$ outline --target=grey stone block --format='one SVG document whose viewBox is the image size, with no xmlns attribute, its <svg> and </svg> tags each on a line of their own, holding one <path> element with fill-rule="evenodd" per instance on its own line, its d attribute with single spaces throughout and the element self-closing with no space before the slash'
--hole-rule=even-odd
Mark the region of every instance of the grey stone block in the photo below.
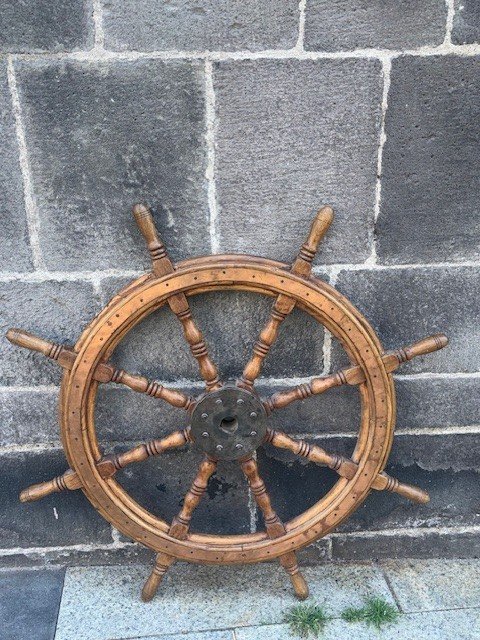
<svg viewBox="0 0 480 640">
<path fill-rule="evenodd" d="M 169 522 L 177 515 L 183 503 L 183 499 L 194 479 L 203 456 L 193 448 L 189 450 L 170 451 L 160 456 L 149 459 L 141 464 L 129 466 L 116 476 L 117 480 L 133 497 L 139 503 L 157 516 Z M 204 497 L 194 512 L 190 530 L 204 533 L 223 534 L 248 533 L 250 529 L 250 518 L 248 506 L 248 491 L 246 481 L 238 465 L 233 463 L 220 463 L 215 473 L 210 480 Z"/>
<path fill-rule="evenodd" d="M 223 630 L 219 631 L 193 632 L 181 635 L 184 640 L 234 640 L 231 630 Z M 177 640 L 178 636 L 177 634 L 169 634 L 165 635 L 163 634 L 160 636 L 153 636 L 149 635 L 139 637 L 135 640 Z"/>
<path fill-rule="evenodd" d="M 424 610 L 454 609 L 461 608 L 478 607 L 480 595 L 480 560 L 459 560 L 441 560 L 391 561 L 383 564 L 389 582 L 404 612 L 416 612 Z"/>
<path fill-rule="evenodd" d="M 400 434 L 395 438 L 392 451 L 386 467 L 386 472 L 402 481 L 420 486 L 430 493 L 431 501 L 426 505 L 415 505 L 396 495 L 385 492 L 372 491 L 366 502 L 342 526 L 340 531 L 360 531 L 438 526 L 479 525 L 479 519 L 477 506 L 480 499 L 478 476 L 478 463 L 473 452 L 478 434 L 460 434 L 413 436 Z M 289 520 L 310 507 L 329 491 L 338 478 L 336 473 L 328 469 L 316 466 L 277 449 L 269 447 L 259 451 L 259 462 L 260 470 L 279 515 L 285 520 Z M 332 453 L 348 456 L 352 454 L 356 438 L 338 437 L 307 439 Z"/>
<path fill-rule="evenodd" d="M 61 343 L 74 344 L 82 331 L 98 311 L 98 301 L 94 297 L 92 284 L 78 281 L 52 281 L 42 282 L 5 282 L 0 284 L 0 301 L 2 308 L 2 315 L 0 321 L 1 350 L 0 367 L 0 375 L 3 386 L 18 385 L 57 384 L 61 378 L 61 371 L 60 367 L 40 354 L 10 344 L 4 336 L 8 328 L 19 327 L 52 341 Z"/>
<path fill-rule="evenodd" d="M 147 565 L 153 562 L 155 553 L 149 549 L 137 544 L 123 543 L 123 546 L 114 546 L 113 541 L 111 546 L 79 548 L 80 547 L 62 547 L 55 549 L 47 549 L 39 551 L 26 549 L 9 555 L 0 556 L 1 565 L 5 568 L 48 567 L 61 565 L 62 567 L 69 566 L 103 566 L 133 564 L 140 564 Z"/>
<path fill-rule="evenodd" d="M 59 270 L 90 270 L 110 268 L 134 269 L 148 264 L 146 247 L 133 219 L 131 208 L 135 202 L 145 201 L 152 206 L 159 230 L 175 258 L 210 252 L 205 174 L 204 106 L 202 69 L 199 65 L 183 61 L 137 60 L 93 64 L 60 61 L 49 64 L 42 62 L 19 64 L 18 77 L 36 199 L 41 219 L 39 234 L 47 268 Z"/>
<path fill-rule="evenodd" d="M 478 370 L 480 331 L 477 319 L 480 312 L 479 279 L 478 269 L 471 267 L 425 268 L 342 272 L 338 277 L 336 288 L 353 302 L 376 330 L 385 349 L 389 350 L 408 345 L 426 336 L 440 332 L 447 334 L 451 343 L 441 351 L 417 358 L 402 365 L 398 372 L 402 374 L 424 372 L 474 372 Z M 345 365 L 345 357 L 338 357 L 338 350 L 333 349 L 332 360 L 332 370 Z"/>
<path fill-rule="evenodd" d="M 251 566 L 220 567 L 187 565 L 179 563 L 172 566 L 162 582 L 162 593 L 148 605 L 148 616 L 138 596 L 139 587 L 147 577 L 149 569 L 145 567 L 106 567 L 68 569 L 66 577 L 55 640 L 75 640 L 78 628 L 83 630 L 82 640 L 110 640 L 147 635 L 176 634 L 176 638 L 183 633 L 271 624 L 282 620 L 286 607 L 296 604 L 288 576 L 277 563 L 268 563 Z M 347 606 L 360 606 L 365 598 L 374 595 L 381 597 L 394 604 L 391 594 L 380 570 L 371 566 L 330 566 L 321 569 L 306 567 L 304 572 L 313 600 L 322 602 L 328 593 L 329 612 L 337 616 Z M 78 606 L 78 593 L 82 593 L 82 607 Z M 89 625 L 82 623 L 88 617 Z"/>
<path fill-rule="evenodd" d="M 54 636 L 63 585 L 65 571 L 61 569 L 44 571 L 26 571 L 4 572 L 0 573 L 0 618 L 2 625 L 2 640 L 20 640 L 31 637 L 37 640 L 52 640 Z"/>
<path fill-rule="evenodd" d="M 33 547 L 66 546 L 75 544 L 104 543 L 111 542 L 111 529 L 109 524 L 101 518 L 80 491 L 69 491 L 53 494 L 37 502 L 26 504 L 20 503 L 18 497 L 21 490 L 32 484 L 48 480 L 63 473 L 68 467 L 62 452 L 57 450 L 41 450 L 37 452 L 13 452 L 2 454 L 1 458 L 2 472 L 0 480 L 0 488 L 2 495 L 0 522 L 1 546 L 5 548 L 20 547 L 24 548 Z"/>
<path fill-rule="evenodd" d="M 378 638 L 385 640 L 411 640 L 420 636 L 423 640 L 436 640 L 440 637 L 444 640 L 456 640 L 460 637 L 464 640 L 478 640 L 477 628 L 480 623 L 480 614 L 477 609 L 452 611 L 432 611 L 400 616 L 398 620 L 393 624 L 382 626 L 381 631 L 373 630 L 371 626 L 361 623 L 349 623 L 337 618 L 330 619 L 320 637 L 324 640 L 336 640 L 340 638 L 355 638 L 355 640 L 370 640 Z M 241 628 L 235 629 L 235 640 L 289 640 L 294 640 L 299 637 L 287 624 L 275 624 Z M 328 613 L 328 599 L 325 604 Z"/>
<path fill-rule="evenodd" d="M 338 476 L 331 470 L 312 464 L 308 464 L 303 460 L 269 447 L 265 449 L 258 449 L 258 462 L 260 473 L 267 487 L 274 509 L 283 521 L 287 522 L 315 504 L 335 483 Z M 259 512 L 257 529 L 262 530 L 264 526 L 263 516 Z"/>
<path fill-rule="evenodd" d="M 475 0 L 455 0 L 455 10 L 452 34 L 452 41 L 456 44 L 472 44 L 480 42 L 480 7 Z"/>
<path fill-rule="evenodd" d="M 403 532 L 399 531 L 391 532 L 378 531 L 354 534 L 335 534 L 331 536 L 332 544 L 332 553 L 334 560 L 361 562 L 379 559 L 402 558 L 478 558 L 480 554 L 480 540 L 477 531 L 471 532 L 462 532 L 453 529 L 434 530 L 420 530 L 413 535 L 411 531 Z"/>
<path fill-rule="evenodd" d="M 370 228 L 374 208 L 382 81 L 380 64 L 372 60 L 325 60 L 311 61 L 277 60 L 218 63 L 213 71 L 218 121 L 216 171 L 219 212 L 217 223 L 220 249 L 264 255 L 291 262 L 303 241 L 315 212 L 323 204 L 330 203 L 336 211 L 336 218 L 319 251 L 318 262 L 362 262 L 370 253 Z"/>
<path fill-rule="evenodd" d="M 480 389 L 480 380 L 476 378 L 459 378 L 395 379 L 395 385 L 397 400 L 397 429 L 412 429 L 430 427 L 443 427 L 466 426 L 480 424 L 480 404 L 474 399 L 479 397 Z"/>
<path fill-rule="evenodd" d="M 0 270 L 7 271 L 16 271 L 31 270 L 32 264 L 23 194 L 23 183 L 19 158 L 19 151 L 16 136 L 15 125 L 9 88 L 7 80 L 7 61 L 0 61 L 0 218 L 2 226 L 2 242 L 0 246 Z"/>
<path fill-rule="evenodd" d="M 331 390 L 318 396 L 313 396 L 303 401 L 295 402 L 285 408 L 272 413 L 270 419 L 271 426 L 276 429 L 285 431 L 289 433 L 306 434 L 344 433 L 357 431 L 360 423 L 360 397 L 356 387 L 342 386 Z M 263 397 L 268 397 L 274 393 L 288 388 L 288 381 L 283 384 L 275 387 L 259 386 L 259 391 Z"/>
<path fill-rule="evenodd" d="M 477 80 L 480 69 L 480 58 L 443 57 L 401 57 L 393 61 L 386 125 L 386 140 L 383 157 L 382 202 L 377 228 L 377 250 L 380 260 L 389 264 L 426 262 L 459 261 L 479 258 L 478 230 L 480 223 L 480 209 L 478 205 L 480 186 L 476 156 L 480 138 L 480 90 Z"/>
<path fill-rule="evenodd" d="M 380 3 L 359 2 L 358 0 L 335 0 L 328 2 L 314 0 L 308 2 L 306 10 L 305 33 L 305 48 L 309 50 L 332 51 L 368 48 L 380 48 L 401 49 L 432 45 L 440 45 L 445 38 L 446 6 L 442 0 L 427 0 L 419 4 L 413 0 L 390 0 Z"/>
<path fill-rule="evenodd" d="M 397 495 L 386 492 L 372 491 L 368 498 L 352 517 L 339 528 L 338 532 L 365 531 L 376 531 L 424 527 L 442 527 L 475 526 L 480 524 L 480 519 L 477 506 L 480 499 L 479 475 L 476 471 L 430 470 L 426 471 L 418 465 L 407 466 L 387 463 L 387 472 L 401 481 L 421 487 L 429 493 L 431 500 L 425 505 L 417 505 Z M 410 437 L 409 442 L 413 449 L 416 445 L 415 437 Z"/>
<path fill-rule="evenodd" d="M 7 52 L 31 52 L 50 51 L 55 52 L 79 49 L 93 45 L 93 23 L 91 13 L 91 3 L 84 0 L 61 0 L 54 2 L 47 0 L 24 0 L 20 2 L 9 2 L 3 3 L 0 36 L 0 51 Z"/>
<path fill-rule="evenodd" d="M 479 403 L 474 400 L 478 397 L 480 381 L 476 378 L 406 378 L 395 378 L 397 409 L 396 432 L 407 429 L 420 429 L 476 425 L 480 423 Z M 356 386 L 344 386 L 334 388 L 323 394 L 293 403 L 284 409 L 273 412 L 270 419 L 272 427 L 293 433 L 304 433 L 313 434 L 357 432 L 360 421 L 360 397 Z M 260 394 L 267 397 L 289 385 L 286 381 L 283 386 L 273 387 L 259 387 Z"/>
<path fill-rule="evenodd" d="M 58 444 L 60 440 L 60 431 L 58 423 L 58 393 L 47 391 L 27 391 L 13 392 L 5 390 L 0 390 L 0 423 L 2 427 L 0 434 L 0 446 L 34 444 L 49 442 Z"/>
<path fill-rule="evenodd" d="M 156 438 L 160 438 L 175 430 L 185 428 L 188 424 L 189 419 L 188 415 L 184 410 L 173 407 L 161 400 L 149 397 L 145 394 L 136 393 L 123 387 L 101 386 L 97 396 L 95 416 L 95 422 L 98 439 L 107 445 L 112 442 L 146 441 Z M 196 395 L 200 393 L 201 389 L 183 389 L 190 395 Z"/>
<path fill-rule="evenodd" d="M 117 50 L 203 50 L 207 49 L 236 50 L 288 49 L 297 44 L 299 13 L 297 0 L 268 0 L 261 2 L 234 0 L 229 2 L 208 0 L 199 3 L 191 0 L 175 0 L 165 3 L 154 0 L 103 0 L 104 14 L 103 21 L 107 48 Z"/>
<path fill-rule="evenodd" d="M 224 379 L 238 377 L 251 354 L 254 342 L 269 316 L 272 303 L 271 298 L 244 292 L 227 292 L 212 293 L 190 297 L 190 304 L 195 318 L 204 335 L 210 352 Z M 184 338 L 180 323 L 167 307 L 156 311 L 133 329 L 117 348 L 111 359 L 121 367 L 163 380 L 200 380 L 197 365 Z M 275 377 L 302 376 L 321 372 L 323 368 L 323 327 L 306 314 L 296 310 L 284 321 L 279 337 L 266 359 L 262 375 Z M 117 280 L 106 280 L 103 286 L 107 297 L 123 285 Z"/>
</svg>

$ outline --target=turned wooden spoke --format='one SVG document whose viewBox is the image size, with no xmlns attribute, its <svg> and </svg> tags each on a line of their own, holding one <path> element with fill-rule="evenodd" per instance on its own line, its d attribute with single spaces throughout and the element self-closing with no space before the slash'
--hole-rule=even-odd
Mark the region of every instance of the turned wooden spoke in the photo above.
<svg viewBox="0 0 480 640">
<path fill-rule="evenodd" d="M 305 399 L 311 396 L 320 394 L 331 388 L 346 384 L 351 385 L 357 385 L 365 382 L 365 374 L 359 365 L 347 368 L 325 377 L 314 378 L 308 383 L 302 384 L 274 394 L 270 397 L 264 400 L 264 405 L 268 413 L 287 406 L 293 402 Z M 406 347 L 387 353 L 383 357 L 383 362 L 387 372 L 392 373 L 403 363 L 415 357 L 434 352 L 448 345 L 448 338 L 442 334 L 436 334 Z"/>
<path fill-rule="evenodd" d="M 240 466 L 248 481 L 251 490 L 257 504 L 261 510 L 264 518 L 266 530 L 269 538 L 274 539 L 283 536 L 286 532 L 285 526 L 273 508 L 264 482 L 260 476 L 257 463 L 253 458 L 249 458 L 240 462 Z M 298 598 L 303 599 L 307 598 L 309 591 L 305 580 L 300 572 L 295 552 L 291 551 L 280 556 L 279 560 L 281 564 L 290 576 L 293 587 Z"/>
<path fill-rule="evenodd" d="M 169 535 L 180 540 L 184 540 L 187 536 L 193 512 L 200 502 L 206 490 L 210 478 L 217 468 L 217 461 L 207 456 L 200 465 L 198 472 L 190 488 L 186 494 L 184 500 L 183 505 L 180 511 L 174 518 L 169 529 Z M 161 582 L 169 567 L 174 562 L 174 557 L 164 553 L 157 554 L 154 567 L 142 590 L 142 599 L 145 601 L 150 601 L 156 593 Z"/>
<path fill-rule="evenodd" d="M 159 398 L 178 408 L 182 408 L 189 412 L 194 408 L 195 400 L 179 391 L 168 388 L 155 381 L 151 381 L 142 376 L 133 375 L 108 363 L 99 363 L 92 376 L 97 382 L 122 384 L 137 392 L 144 393 L 152 397 Z M 77 354 L 72 348 L 51 342 L 19 329 L 10 329 L 7 333 L 8 340 L 14 344 L 41 353 L 47 357 L 56 361 L 59 365 L 68 370 L 72 369 L 75 363 Z"/>
<path fill-rule="evenodd" d="M 173 519 L 169 532 L 170 535 L 178 539 L 184 539 L 187 535 L 193 512 L 200 502 L 206 490 L 210 478 L 217 468 L 217 461 L 207 456 L 200 464 L 198 472 L 190 488 L 186 494 L 184 500 L 183 505 L 179 513 Z"/>
<path fill-rule="evenodd" d="M 264 360 L 277 337 L 281 323 L 291 312 L 295 306 L 295 300 L 284 294 L 279 294 L 273 305 L 269 320 L 261 332 L 253 348 L 253 354 L 250 360 L 246 365 L 238 384 L 247 388 L 252 387 L 261 370 Z M 312 262 L 320 242 L 326 233 L 333 219 L 333 210 L 326 205 L 317 214 L 313 222 L 307 239 L 302 246 L 298 255 L 291 267 L 291 273 L 305 277 L 310 275 Z"/>
<path fill-rule="evenodd" d="M 200 372 L 206 384 L 207 390 L 211 391 L 221 387 L 219 380 L 217 368 L 209 356 L 203 336 L 193 319 L 191 310 L 185 293 L 178 293 L 169 297 L 167 301 L 171 309 L 181 323 L 185 337 L 190 347 L 191 352 L 198 362 Z M 159 235 L 149 209 L 144 204 L 138 204 L 133 207 L 133 213 L 138 226 L 147 243 L 152 262 L 152 269 L 155 276 L 161 277 L 174 272 L 175 268 Z"/>
<path fill-rule="evenodd" d="M 317 445 L 311 445 L 303 440 L 293 439 L 284 433 L 273 430 L 268 430 L 266 441 L 267 442 L 278 448 L 286 449 L 297 455 L 301 456 L 316 464 L 327 467 L 337 472 L 340 476 L 350 479 L 354 477 L 358 470 L 358 464 L 352 460 L 336 454 L 329 453 Z M 379 490 L 385 490 L 396 493 L 414 502 L 422 504 L 429 502 L 429 497 L 428 493 L 418 487 L 400 482 L 396 479 L 381 471 L 375 478 L 372 484 L 372 488 Z"/>
<path fill-rule="evenodd" d="M 178 448 L 192 441 L 190 426 L 185 429 L 176 431 L 163 438 L 141 444 L 125 452 L 116 454 L 110 454 L 102 458 L 96 465 L 98 471 L 103 479 L 111 477 L 118 471 L 130 464 L 143 461 L 152 456 L 159 455 L 169 449 Z M 32 485 L 20 492 L 20 502 L 32 502 L 43 498 L 53 493 L 68 490 L 75 490 L 84 486 L 74 469 L 68 469 L 65 473 L 48 481 Z"/>
</svg>

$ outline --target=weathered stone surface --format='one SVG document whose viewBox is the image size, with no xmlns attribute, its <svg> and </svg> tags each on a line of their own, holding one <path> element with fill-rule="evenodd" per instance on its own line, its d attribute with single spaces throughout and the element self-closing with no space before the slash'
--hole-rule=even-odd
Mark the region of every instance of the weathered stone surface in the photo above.
<svg viewBox="0 0 480 640">
<path fill-rule="evenodd" d="M 0 51 L 7 52 L 29 52 L 74 50 L 93 45 L 93 27 L 90 3 L 83 0 L 61 0 L 53 2 L 46 0 L 22 0 L 22 2 L 3 2 L 0 35 Z"/>
<path fill-rule="evenodd" d="M 122 546 L 115 545 L 112 540 L 112 545 L 103 545 L 99 547 L 65 547 L 46 549 L 39 552 L 26 549 L 18 552 L 0 557 L 2 567 L 7 568 L 64 566 L 100 566 L 134 564 L 146 565 L 153 562 L 155 554 L 149 549 L 138 544 L 122 542 Z"/>
<path fill-rule="evenodd" d="M 455 0 L 455 10 L 452 34 L 452 41 L 456 44 L 471 44 L 480 42 L 480 7 L 475 0 Z"/>
<path fill-rule="evenodd" d="M 237 378 L 251 355 L 254 342 L 269 316 L 272 303 L 270 298 L 251 293 L 226 291 L 190 297 L 190 304 L 195 318 L 205 337 L 209 350 L 224 378 Z M 184 338 L 180 323 L 168 308 L 162 308 L 154 313 L 131 331 L 117 348 L 112 359 L 121 367 L 163 380 L 200 380 L 197 365 Z M 323 327 L 301 311 L 294 310 L 284 322 L 279 336 L 266 360 L 262 375 L 275 377 L 292 376 L 302 376 L 321 372 L 323 368 Z M 123 281 L 107 279 L 103 285 L 106 299 L 123 285 Z"/>
<path fill-rule="evenodd" d="M 159 230 L 175 257 L 210 252 L 207 225 L 207 195 L 205 187 L 205 159 L 203 77 L 201 67 L 184 61 L 136 60 L 93 64 L 60 61 L 49 65 L 40 62 L 18 65 L 19 84 L 35 192 L 41 221 L 40 241 L 48 268 L 60 270 L 116 268 L 132 269 L 148 264 L 146 248 L 131 213 L 131 204 L 143 200 L 152 205 Z"/>
<path fill-rule="evenodd" d="M 444 0 L 426 0 L 419 5 L 415 0 L 388 0 L 382 3 L 358 2 L 358 0 L 334 0 L 328 3 L 321 0 L 308 1 L 306 11 L 305 34 L 305 48 L 310 50 L 331 51 L 365 48 L 385 48 L 400 49 L 442 44 L 445 36 L 446 8 Z"/>
<path fill-rule="evenodd" d="M 334 388 L 325 393 L 318 396 L 313 396 L 303 401 L 295 402 L 283 409 L 277 410 L 271 414 L 270 421 L 273 428 L 285 431 L 289 433 L 308 434 L 315 434 L 357 432 L 360 422 L 360 397 L 356 387 L 345 386 Z M 273 387 L 259 386 L 259 391 L 262 396 L 267 397 L 288 387 L 288 383 L 281 385 Z"/>
<path fill-rule="evenodd" d="M 33 444 L 49 442 L 59 443 L 60 437 L 57 413 L 58 393 L 47 391 L 14 391 L 0 390 L 0 423 L 2 427 L 0 431 L 0 446 Z"/>
<path fill-rule="evenodd" d="M 338 618 L 329 619 L 321 635 L 322 640 L 336 640 L 340 638 L 352 637 L 356 640 L 369 640 L 380 637 L 384 640 L 409 640 L 420 637 L 424 640 L 436 640 L 440 637 L 444 640 L 456 640 L 460 637 L 464 640 L 477 640 L 477 631 L 480 620 L 480 614 L 477 608 L 451 611 L 424 611 L 415 614 L 403 615 L 393 624 L 382 625 L 381 631 L 373 630 L 372 627 L 362 622 L 351 623 Z M 286 624 L 276 624 L 239 628 L 235 629 L 235 640 L 256 640 L 260 638 L 264 640 L 295 640 L 299 636 Z"/>
<path fill-rule="evenodd" d="M 476 378 L 405 378 L 395 379 L 397 410 L 396 430 L 476 425 L 480 423 L 478 396 L 480 381 Z M 293 403 L 284 409 L 274 412 L 270 419 L 273 427 L 293 433 L 306 433 L 313 434 L 357 432 L 360 422 L 360 397 L 356 386 L 342 386 L 302 401 Z M 276 387 L 258 387 L 262 396 L 267 396 L 286 387 L 287 383 Z"/>
<path fill-rule="evenodd" d="M 288 577 L 277 563 L 266 563 L 253 566 L 196 566 L 192 564 L 177 563 L 169 569 L 162 583 L 161 594 L 148 605 L 148 612 L 138 596 L 139 587 L 148 575 L 148 568 L 143 566 L 74 568 L 67 570 L 56 636 L 56 640 L 71 640 L 76 637 L 77 629 L 82 628 L 82 640 L 110 640 L 152 635 L 175 634 L 176 639 L 189 632 L 273 624 L 282 620 L 286 607 L 295 604 Z M 304 574 L 310 589 L 312 601 L 322 601 L 327 593 L 329 598 L 329 613 L 338 616 L 346 606 L 360 606 L 366 598 L 374 595 L 394 604 L 393 598 L 380 569 L 373 566 L 329 566 L 321 569 L 305 567 Z M 78 606 L 78 593 L 82 593 L 82 607 Z M 264 638 L 260 631 L 254 638 Z M 83 624 L 88 617 L 88 625 Z"/>
<path fill-rule="evenodd" d="M 63 473 L 68 467 L 63 452 L 56 450 L 42 450 L 35 452 L 13 452 L 2 454 L 1 459 L 2 472 L 0 480 L 0 488 L 2 495 L 0 515 L 0 531 L 2 548 L 65 546 L 76 544 L 103 543 L 111 542 L 111 529 L 108 523 L 101 518 L 80 491 L 70 491 L 53 494 L 39 501 L 27 504 L 20 503 L 18 497 L 21 490 L 32 484 L 48 480 Z"/>
<path fill-rule="evenodd" d="M 322 204 L 330 203 L 336 211 L 336 219 L 320 249 L 318 262 L 362 262 L 370 253 L 370 227 L 374 205 L 382 77 L 379 63 L 372 60 L 329 60 L 307 61 L 281 60 L 259 60 L 254 61 L 218 63 L 213 71 L 218 121 L 216 170 L 219 211 L 217 223 L 220 249 L 258 254 L 290 261 L 303 241 L 315 212 Z"/>
<path fill-rule="evenodd" d="M 365 502 L 347 522 L 343 523 L 339 531 L 346 532 L 350 531 L 381 530 L 423 527 L 444 527 L 478 525 L 480 521 L 478 506 L 480 498 L 479 473 L 474 471 L 432 470 L 426 471 L 417 465 L 405 467 L 388 463 L 387 468 L 388 473 L 403 482 L 416 485 L 428 491 L 431 497 L 430 502 L 425 505 L 417 505 L 399 496 L 386 492 L 373 491 Z M 415 437 L 410 437 L 409 444 L 412 448 L 416 447 Z"/>
<path fill-rule="evenodd" d="M 477 558 L 480 553 L 480 539 L 477 531 L 471 532 L 459 532 L 452 528 L 451 532 L 447 530 L 421 530 L 414 535 L 410 532 L 386 532 L 378 531 L 366 534 L 332 534 L 332 553 L 334 560 L 359 561 L 359 562 L 377 559 L 402 558 Z"/>
<path fill-rule="evenodd" d="M 52 341 L 61 343 L 74 344 L 82 331 L 98 311 L 98 302 L 93 293 L 92 285 L 85 282 L 52 281 L 42 282 L 5 282 L 0 284 L 0 300 L 2 311 L 0 322 L 0 335 L 4 336 L 8 328 L 19 327 Z M 4 337 L 1 342 L 0 377 L 3 385 L 58 384 L 61 378 L 61 371 L 60 367 L 40 354 L 12 345 Z"/>
<path fill-rule="evenodd" d="M 357 271 L 340 273 L 335 287 L 357 306 L 377 332 L 385 349 L 392 349 L 407 345 L 429 335 L 440 332 L 447 334 L 451 343 L 441 351 L 417 358 L 401 366 L 399 373 L 426 372 L 477 372 L 480 355 L 480 329 L 477 319 L 480 313 L 480 280 L 477 268 L 471 267 L 429 268 Z M 337 355 L 338 351 L 333 349 L 332 370 L 345 365 L 345 358 Z"/>
<path fill-rule="evenodd" d="M 63 585 L 65 570 L 58 569 L 46 571 L 29 571 L 1 572 L 0 577 L 0 618 L 2 625 L 2 640 L 19 640 L 25 638 L 35 638 L 35 640 L 51 640 L 54 636 Z"/>
<path fill-rule="evenodd" d="M 220 2 L 211 0 L 200 3 L 189 0 L 174 0 L 165 4 L 154 0 L 103 0 L 104 12 L 104 26 L 107 48 L 118 50 L 203 50 L 207 49 L 236 50 L 256 50 L 294 47 L 298 36 L 299 13 L 297 0 L 267 0 L 261 3 L 238 0 Z"/>
<path fill-rule="evenodd" d="M 478 479 L 479 465 L 474 452 L 477 434 L 460 434 L 412 436 L 399 434 L 395 439 L 391 455 L 387 464 L 386 471 L 401 481 L 418 485 L 430 493 L 431 501 L 426 505 L 415 505 L 396 495 L 386 492 L 372 491 L 366 502 L 342 525 L 340 531 L 355 531 L 440 526 L 479 525 L 478 507 L 480 492 Z M 285 520 L 289 520 L 311 506 L 331 488 L 338 477 L 334 471 L 313 465 L 280 450 L 269 447 L 259 454 L 259 465 L 276 509 Z M 340 437 L 308 439 L 330 452 L 350 456 L 357 439 Z"/>
<path fill-rule="evenodd" d="M 397 429 L 408 428 L 443 427 L 466 426 L 480 424 L 480 406 L 476 400 L 479 396 L 480 390 L 480 380 L 476 378 L 466 378 L 418 379 L 395 379 L 395 385 L 397 400 Z"/>
<path fill-rule="evenodd" d="M 151 458 L 140 464 L 128 466 L 117 475 L 117 480 L 140 504 L 156 515 L 170 522 L 180 509 L 185 495 L 194 480 L 203 455 L 193 450 L 168 451 L 163 455 Z M 193 515 L 191 527 L 192 531 L 223 534 L 236 533 L 246 533 L 250 531 L 250 517 L 248 507 L 248 491 L 246 481 L 238 465 L 230 463 L 220 464 L 217 470 L 210 480 L 206 493 Z"/>
<path fill-rule="evenodd" d="M 185 428 L 188 424 L 190 418 L 184 410 L 173 407 L 161 400 L 128 390 L 124 387 L 101 386 L 97 397 L 95 417 L 95 421 L 98 438 L 107 445 L 111 442 L 146 441 L 155 438 L 160 438 L 174 430 Z M 182 389 L 190 395 L 198 395 L 203 389 Z"/>
<path fill-rule="evenodd" d="M 0 218 L 2 222 L 2 242 L 0 246 L 0 270 L 20 271 L 32 269 L 32 264 L 23 194 L 23 184 L 19 158 L 19 151 L 16 137 L 15 126 L 10 93 L 7 80 L 7 63 L 4 59 L 0 64 Z"/>
<path fill-rule="evenodd" d="M 448 261 L 459 261 L 479 258 L 480 209 L 479 205 L 480 183 L 476 158 L 480 139 L 480 89 L 478 82 L 480 58 L 442 57 L 401 57 L 393 61 L 386 125 L 386 140 L 383 157 L 382 202 L 377 228 L 377 250 L 380 260 L 389 264 Z"/>
<path fill-rule="evenodd" d="M 480 597 L 480 560 L 459 560 L 453 561 L 438 559 L 440 560 L 410 561 L 391 561 L 383 564 L 389 583 L 394 591 L 401 607 L 404 612 L 416 612 L 427 610 L 435 610 L 477 607 Z"/>
</svg>

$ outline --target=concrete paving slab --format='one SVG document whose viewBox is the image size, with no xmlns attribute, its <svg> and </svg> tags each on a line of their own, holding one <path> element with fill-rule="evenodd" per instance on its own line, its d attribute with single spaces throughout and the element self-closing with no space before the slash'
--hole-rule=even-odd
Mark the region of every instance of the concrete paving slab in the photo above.
<svg viewBox="0 0 480 640">
<path fill-rule="evenodd" d="M 142 603 L 139 596 L 141 587 L 149 572 L 148 566 L 71 568 L 67 570 L 55 640 L 114 640 L 149 635 L 176 634 L 266 624 L 280 623 L 286 610 L 296 603 L 288 577 L 275 563 L 248 567 L 210 567 L 178 564 L 170 570 L 157 597 L 149 604 Z M 367 596 L 381 596 L 393 603 L 392 596 L 380 570 L 370 565 L 330 565 L 305 568 L 304 573 L 311 589 L 311 600 L 327 606 L 331 615 L 337 615 L 347 606 L 361 605 Z"/>
<path fill-rule="evenodd" d="M 465 610 L 419 613 L 402 615 L 397 623 L 384 627 L 379 631 L 360 623 L 347 623 L 339 619 L 332 620 L 326 624 L 324 631 L 320 636 L 322 640 L 337 640 L 341 638 L 353 638 L 357 640 L 412 640 L 418 638 L 425 640 L 478 640 L 480 636 L 480 611 L 473 609 Z M 292 634 L 287 624 L 250 627 L 235 630 L 236 640 L 298 640 L 299 636 Z"/>
<path fill-rule="evenodd" d="M 233 633 L 233 630 L 225 630 L 223 631 L 216 631 L 196 632 L 184 634 L 181 635 L 181 640 L 235 640 Z M 167 634 L 169 635 L 141 636 L 136 636 L 133 638 L 124 638 L 121 640 L 180 640 L 178 634 Z"/>
<path fill-rule="evenodd" d="M 470 559 L 458 560 L 422 560 L 400 561 L 387 561 L 382 565 L 403 611 L 407 612 L 474 607 L 480 607 L 480 560 Z"/>
<path fill-rule="evenodd" d="M 29 570 L 0 572 L 0 636 L 2 640 L 23 640 L 29 638 L 37 640 L 53 640 L 64 578 L 65 569 L 59 570 Z"/>
</svg>

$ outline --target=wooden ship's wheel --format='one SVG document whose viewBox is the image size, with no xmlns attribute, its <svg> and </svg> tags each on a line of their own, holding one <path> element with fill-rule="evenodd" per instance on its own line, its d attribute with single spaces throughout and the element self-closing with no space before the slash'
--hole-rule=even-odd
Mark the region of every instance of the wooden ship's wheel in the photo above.
<svg viewBox="0 0 480 640">
<path fill-rule="evenodd" d="M 28 487 L 19 495 L 22 503 L 37 500 L 54 492 L 81 488 L 97 511 L 122 533 L 157 552 L 155 565 L 141 592 L 145 602 L 153 598 L 163 577 L 174 560 L 217 564 L 252 563 L 277 559 L 290 576 L 297 597 L 305 599 L 309 590 L 298 566 L 295 552 L 331 532 L 363 502 L 372 489 L 392 491 L 420 504 L 430 500 L 426 491 L 400 482 L 383 471 L 391 448 L 395 417 L 394 372 L 401 363 L 444 347 L 449 340 L 441 334 L 428 337 L 410 346 L 385 353 L 373 329 L 355 307 L 331 286 L 311 275 L 311 262 L 334 216 L 331 207 L 323 207 L 316 216 L 308 236 L 292 265 L 247 255 L 218 255 L 189 259 L 173 265 L 156 230 L 151 213 L 143 204 L 133 207 L 134 217 L 147 243 L 153 264 L 152 272 L 139 278 L 118 293 L 89 325 L 73 348 L 55 344 L 18 329 L 9 329 L 7 337 L 14 344 L 43 353 L 64 368 L 60 400 L 61 434 L 69 469 L 62 476 Z M 188 296 L 225 289 L 242 290 L 271 296 L 274 300 L 269 320 L 254 345 L 253 353 L 237 382 L 222 382 L 189 307 Z M 140 321 L 166 303 L 177 317 L 205 383 L 205 392 L 192 398 L 179 391 L 116 368 L 108 360 L 123 337 Z M 311 315 L 339 340 L 352 362 L 350 367 L 261 399 L 253 386 L 284 319 L 296 307 Z M 98 386 L 115 382 L 185 410 L 184 428 L 120 454 L 103 454 L 97 440 L 94 421 L 94 408 Z M 269 428 L 269 415 L 295 402 L 344 384 L 358 385 L 361 399 L 361 419 L 356 446 L 350 459 Z M 125 466 L 191 443 L 204 452 L 204 457 L 178 514 L 170 524 L 140 506 L 114 478 Z M 274 510 L 256 462 L 255 450 L 267 443 L 334 470 L 340 476 L 331 490 L 309 509 L 284 524 Z M 247 479 L 254 497 L 264 517 L 265 531 L 242 535 L 208 535 L 190 531 L 190 521 L 219 462 L 237 461 Z"/>
</svg>

